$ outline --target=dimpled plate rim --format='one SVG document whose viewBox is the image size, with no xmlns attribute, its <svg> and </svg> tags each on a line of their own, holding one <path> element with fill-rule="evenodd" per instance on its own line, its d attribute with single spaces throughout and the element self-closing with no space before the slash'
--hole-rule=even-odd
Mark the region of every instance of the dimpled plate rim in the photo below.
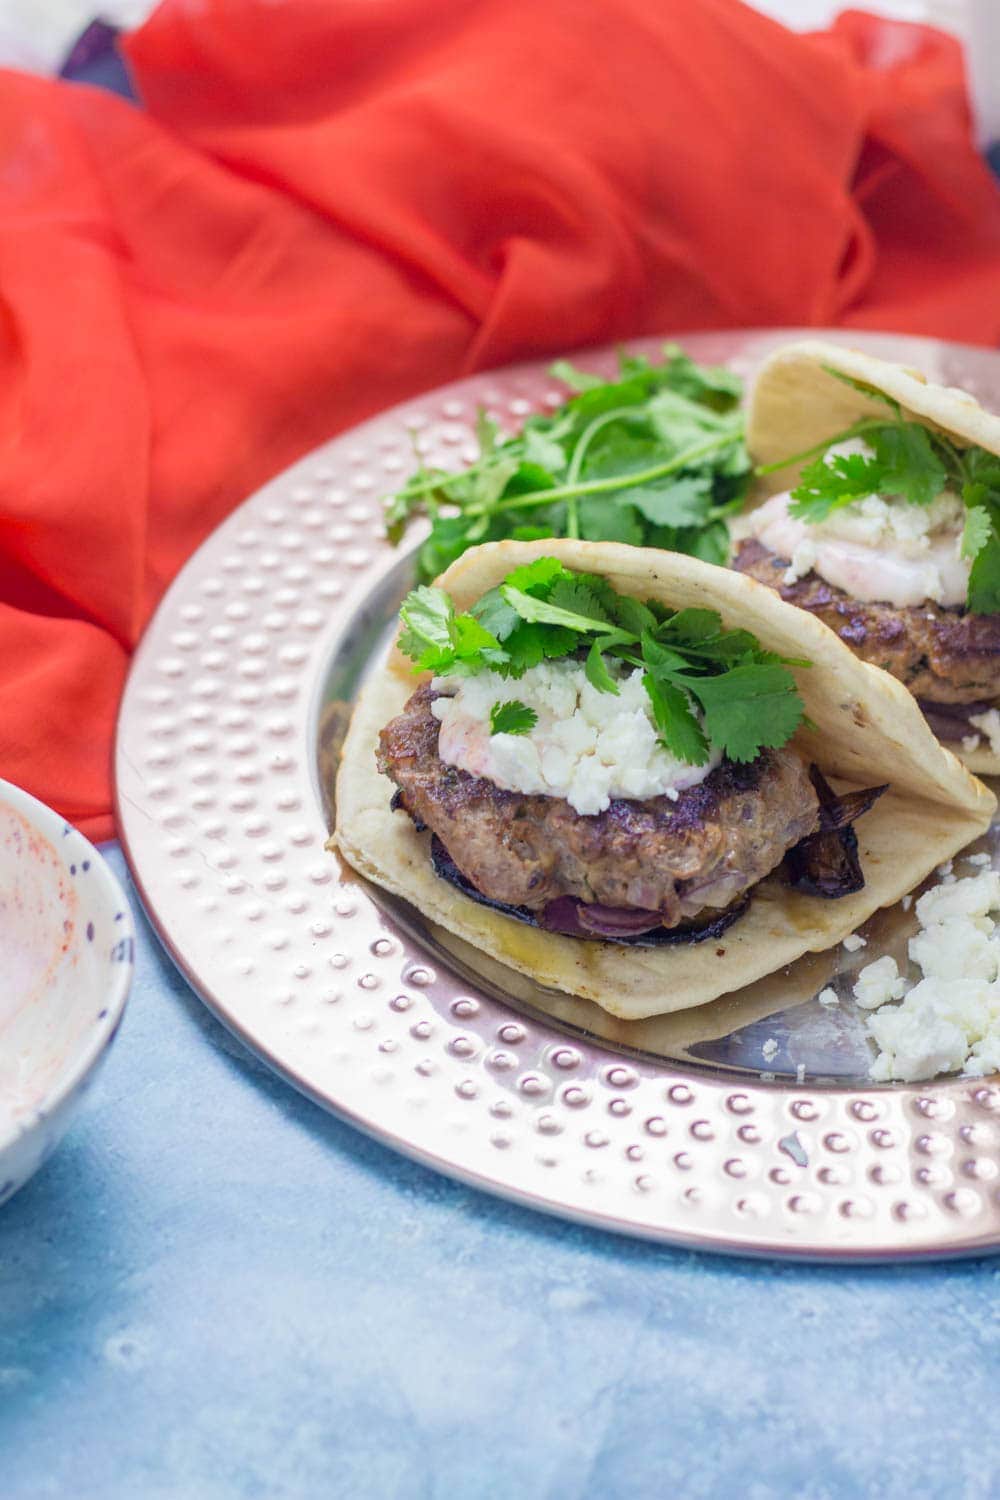
<svg viewBox="0 0 1000 1500">
<path fill-rule="evenodd" d="M 320 702 L 330 663 L 350 632 L 364 629 L 364 602 L 399 559 L 381 536 L 379 499 L 412 468 L 414 437 L 426 462 L 454 468 L 471 459 L 475 409 L 485 405 L 509 427 L 560 399 L 543 361 L 469 377 L 382 414 L 310 454 L 249 499 L 206 540 L 168 590 L 136 654 L 121 707 L 115 753 L 116 805 L 121 837 L 141 898 L 164 945 L 207 1005 L 251 1050 L 316 1102 L 395 1148 L 466 1183 L 586 1224 L 691 1248 L 800 1259 L 877 1261 L 977 1254 L 1000 1248 L 999 1081 L 952 1079 L 914 1086 L 854 1088 L 774 1082 L 628 1057 L 503 1004 L 428 954 L 323 846 L 327 835 L 316 767 Z M 824 335 L 909 363 L 1000 406 L 1000 355 L 926 339 L 833 331 Z M 818 330 L 760 330 L 682 336 L 693 358 L 729 364 L 747 377 L 774 345 Z M 612 350 L 575 355 L 588 368 L 611 369 Z M 645 339 L 629 347 L 655 354 L 663 340 Z"/>
</svg>

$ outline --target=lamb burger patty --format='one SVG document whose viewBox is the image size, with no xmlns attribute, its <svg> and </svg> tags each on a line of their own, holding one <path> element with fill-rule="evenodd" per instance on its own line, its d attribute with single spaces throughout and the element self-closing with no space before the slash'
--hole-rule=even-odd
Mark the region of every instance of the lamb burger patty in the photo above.
<svg viewBox="0 0 1000 1500">
<path fill-rule="evenodd" d="M 755 539 L 746 539 L 737 546 L 731 566 L 772 588 L 785 601 L 811 612 L 829 626 L 860 658 L 882 668 L 905 684 L 913 695 L 932 704 L 975 705 L 977 709 L 1000 698 L 1000 616 L 970 614 L 959 608 L 943 607 L 928 601 L 918 606 L 901 608 L 889 604 L 860 602 L 811 571 L 793 583 L 782 581 L 789 563 Z"/>
<path fill-rule="evenodd" d="M 780 863 L 788 849 L 817 829 L 819 805 L 804 762 L 792 749 L 764 751 L 750 766 L 724 761 L 701 783 L 680 793 L 676 802 L 663 795 L 643 802 L 615 798 L 603 813 L 581 816 L 565 799 L 511 792 L 441 761 L 437 751 L 439 724 L 431 710 L 434 693 L 429 683 L 418 688 L 401 713 L 380 732 L 378 767 L 397 785 L 396 805 L 437 835 L 460 872 L 481 892 L 495 901 L 536 911 L 564 895 L 602 906 L 660 912 L 665 927 L 690 920 L 706 910 L 724 910 Z"/>
</svg>

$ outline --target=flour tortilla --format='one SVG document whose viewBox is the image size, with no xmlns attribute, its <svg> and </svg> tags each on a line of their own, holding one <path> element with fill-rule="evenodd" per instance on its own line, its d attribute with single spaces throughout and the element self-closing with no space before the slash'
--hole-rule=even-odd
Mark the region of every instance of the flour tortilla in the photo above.
<svg viewBox="0 0 1000 1500">
<path fill-rule="evenodd" d="M 1000 456 L 1000 416 L 987 411 L 967 392 L 929 382 L 920 372 L 841 346 L 816 339 L 789 344 L 775 351 L 760 368 L 750 397 L 747 442 L 755 463 L 764 466 L 822 442 L 862 417 L 887 415 L 886 403 L 850 387 L 827 372 L 830 368 L 873 387 L 898 401 L 906 416 L 946 435 L 961 447 L 975 445 Z M 984 735 L 978 748 L 970 752 L 955 746 L 955 753 L 973 772 L 1000 775 L 1000 760 Z M 791 465 L 765 477 L 754 496 L 756 503 L 796 485 L 802 465 Z"/>
<path fill-rule="evenodd" d="M 700 944 L 647 948 L 581 940 L 540 930 L 475 903 L 433 873 L 429 857 L 429 834 L 417 834 L 408 815 L 390 810 L 392 783 L 375 768 L 378 731 L 401 710 L 420 680 L 395 649 L 360 694 L 344 747 L 336 790 L 336 824 L 333 842 L 357 872 L 409 902 L 424 916 L 479 951 L 549 987 L 595 1001 L 614 1016 L 630 1021 L 702 1004 L 773 972 L 804 954 L 829 949 L 879 908 L 893 903 L 988 827 L 997 801 L 933 736 L 910 694 L 886 674 L 859 661 L 832 631 L 749 577 L 677 554 L 608 543 L 546 540 L 489 544 L 465 553 L 438 581 L 463 611 L 515 568 L 542 556 L 554 556 L 572 569 L 601 574 L 620 592 L 676 608 L 699 606 L 717 609 L 728 628 L 746 627 L 774 652 L 812 660 L 795 674 L 814 728 L 799 730 L 793 743 L 840 788 L 890 783 L 892 789 L 856 824 L 866 885 L 860 893 L 833 902 L 802 895 L 769 878 L 758 887 L 749 910 L 721 938 Z"/>
</svg>

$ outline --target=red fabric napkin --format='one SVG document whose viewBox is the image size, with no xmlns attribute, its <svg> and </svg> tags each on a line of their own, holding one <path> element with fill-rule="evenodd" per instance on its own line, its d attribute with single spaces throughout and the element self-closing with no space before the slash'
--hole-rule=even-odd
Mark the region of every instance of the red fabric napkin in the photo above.
<svg viewBox="0 0 1000 1500">
<path fill-rule="evenodd" d="M 733 0 L 437 0 L 284 0 L 168 0 L 125 46 L 147 110 L 85 88 L 5 72 L 0 86 L 0 773 L 56 805 L 94 837 L 110 835 L 110 739 L 128 655 L 167 581 L 232 506 L 303 452 L 376 409 L 472 369 L 633 335 L 760 323 L 854 324 L 994 343 L 1000 334 L 1000 193 L 972 148 L 959 48 L 938 33 L 848 13 L 824 36 L 797 37 Z"/>
</svg>

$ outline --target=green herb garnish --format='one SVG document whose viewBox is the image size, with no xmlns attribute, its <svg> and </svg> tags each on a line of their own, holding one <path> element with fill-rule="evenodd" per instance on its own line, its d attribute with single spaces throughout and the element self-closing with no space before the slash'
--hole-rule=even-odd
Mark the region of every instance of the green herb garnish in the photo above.
<svg viewBox="0 0 1000 1500">
<path fill-rule="evenodd" d="M 491 735 L 505 734 L 520 735 L 528 733 L 538 721 L 538 716 L 535 710 L 518 700 L 510 700 L 502 703 L 498 702 L 493 705 L 490 712 Z"/>
<path fill-rule="evenodd" d="M 437 576 L 469 546 L 509 538 L 528 540 L 562 536 L 663 547 L 722 564 L 729 553 L 725 516 L 742 507 L 751 475 L 740 409 L 741 381 L 725 369 L 697 366 L 675 345 L 666 345 L 664 363 L 654 366 L 646 358 L 620 355 L 618 378 L 606 381 L 560 360 L 551 371 L 575 393 L 553 413 L 531 415 L 518 435 L 504 436 L 484 412 L 477 422 L 478 458 L 462 472 L 419 469 L 386 506 L 387 535 L 399 542 L 412 519 L 429 516 L 432 528 L 417 557 L 421 582 Z"/>
<path fill-rule="evenodd" d="M 877 397 L 890 408 L 890 419 L 865 417 L 811 449 L 757 469 L 761 476 L 795 463 L 812 460 L 802 469 L 798 485 L 792 490 L 789 513 L 813 524 L 824 520 L 833 512 L 873 494 L 897 496 L 914 505 L 927 506 L 946 488 L 961 496 L 967 510 L 961 545 L 961 555 L 973 561 L 966 604 L 972 613 L 1000 613 L 1000 458 L 974 445 L 960 450 L 945 434 L 905 418 L 898 403 L 888 396 L 827 366 L 827 373 L 867 395 Z M 862 438 L 872 451 L 868 454 L 827 454 L 832 446 L 852 438 Z"/>
<path fill-rule="evenodd" d="M 513 680 L 543 660 L 581 654 L 589 682 L 600 691 L 616 695 L 621 667 L 640 668 L 662 744 L 674 755 L 690 764 L 705 764 L 713 747 L 735 762 L 754 761 L 762 748 L 783 746 L 803 720 L 803 705 L 789 666 L 809 666 L 808 662 L 769 653 L 749 630 L 725 630 L 718 612 L 698 607 L 676 611 L 621 595 L 601 576 L 573 572 L 554 558 L 544 556 L 514 571 L 462 616 L 442 589 L 421 586 L 403 602 L 400 650 L 414 660 L 417 670 L 431 670 L 442 676 L 490 670 Z M 491 733 L 526 733 L 537 720 L 532 710 L 517 700 L 496 703 L 491 710 Z"/>
</svg>

